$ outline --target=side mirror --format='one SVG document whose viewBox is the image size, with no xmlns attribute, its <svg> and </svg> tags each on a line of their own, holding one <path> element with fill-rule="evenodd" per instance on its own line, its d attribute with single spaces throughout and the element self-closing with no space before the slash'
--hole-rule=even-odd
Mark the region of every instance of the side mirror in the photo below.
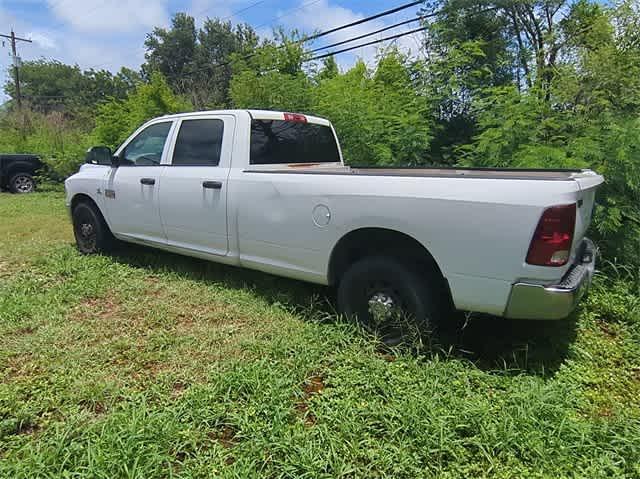
<svg viewBox="0 0 640 479">
<path fill-rule="evenodd" d="M 85 162 L 89 164 L 100 165 L 111 165 L 113 156 L 110 148 L 105 146 L 94 146 L 88 150 L 85 158 Z"/>
</svg>

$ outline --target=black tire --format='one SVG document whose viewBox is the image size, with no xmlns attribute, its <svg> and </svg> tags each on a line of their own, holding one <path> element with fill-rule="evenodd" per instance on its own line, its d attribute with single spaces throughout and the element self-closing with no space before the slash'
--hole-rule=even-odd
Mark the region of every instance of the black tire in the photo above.
<svg viewBox="0 0 640 479">
<path fill-rule="evenodd" d="M 440 310 L 433 292 L 438 290 L 437 286 L 429 284 L 428 275 L 420 274 L 401 261 L 387 257 L 367 257 L 353 264 L 342 277 L 338 289 L 338 310 L 346 316 L 355 319 L 366 329 L 376 334 L 387 345 L 394 346 L 420 335 L 430 332 L 439 318 Z"/>
<path fill-rule="evenodd" d="M 24 194 L 34 192 L 36 187 L 36 183 L 32 175 L 28 173 L 20 172 L 12 175 L 9 181 L 8 185 L 11 192 L 17 194 Z"/>
<path fill-rule="evenodd" d="M 109 252 L 114 247 L 115 240 L 100 211 L 93 205 L 87 202 L 82 202 L 75 206 L 72 213 L 73 228 L 77 246 L 79 251 L 83 254 L 95 254 Z"/>
</svg>

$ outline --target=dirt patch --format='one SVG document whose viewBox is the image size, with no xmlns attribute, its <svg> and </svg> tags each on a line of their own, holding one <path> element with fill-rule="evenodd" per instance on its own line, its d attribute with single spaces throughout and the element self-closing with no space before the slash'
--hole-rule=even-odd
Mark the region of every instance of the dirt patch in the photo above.
<svg viewBox="0 0 640 479">
<path fill-rule="evenodd" d="M 609 418 L 613 417 L 614 413 L 611 407 L 609 406 L 604 406 L 600 408 L 596 411 L 596 415 L 601 418 Z"/>
<path fill-rule="evenodd" d="M 27 422 L 19 424 L 16 430 L 16 434 L 23 435 L 33 435 L 37 434 L 40 430 L 41 429 L 39 425 L 30 422 Z"/>
<path fill-rule="evenodd" d="M 323 391 L 325 387 L 324 381 L 323 377 L 319 376 L 313 376 L 306 380 L 303 386 L 303 390 L 306 396 L 309 397 L 315 394 L 317 394 Z"/>
<path fill-rule="evenodd" d="M 307 426 L 312 426 L 316 424 L 317 419 L 313 413 L 309 411 L 309 400 L 314 396 L 321 393 L 326 388 L 324 378 L 320 375 L 314 375 L 305 380 L 302 386 L 303 395 L 302 399 L 295 404 L 295 409 L 297 413 L 303 420 Z"/>
<path fill-rule="evenodd" d="M 107 412 L 107 408 L 106 404 L 102 401 L 98 401 L 80 400 L 79 405 L 92 414 L 97 417 L 102 416 Z"/>
<path fill-rule="evenodd" d="M 219 430 L 211 431 L 208 435 L 211 440 L 219 443 L 222 447 L 226 449 L 230 449 L 234 447 L 239 441 L 237 435 L 237 431 L 235 427 L 228 424 L 224 424 Z"/>
<path fill-rule="evenodd" d="M 599 324 L 600 329 L 608 338 L 615 339 L 618 337 L 618 332 L 613 329 L 609 324 L 603 321 L 600 321 Z"/>
<path fill-rule="evenodd" d="M 0 381 L 5 382 L 10 382 L 8 381 L 30 378 L 43 373 L 43 369 L 34 360 L 34 356 L 30 353 L 22 353 L 8 358 L 6 365 L 1 371 Z"/>
<path fill-rule="evenodd" d="M 9 336 L 18 337 L 27 336 L 33 334 L 38 330 L 35 326 L 23 326 L 25 327 L 20 327 L 15 330 L 8 333 L 6 334 Z"/>
<path fill-rule="evenodd" d="M 106 296 L 108 297 L 94 298 L 88 298 L 83 301 L 74 308 L 69 315 L 69 319 L 72 321 L 103 320 L 112 319 L 118 316 L 121 310 L 121 304 L 112 297 Z"/>
<path fill-rule="evenodd" d="M 225 425 L 222 430 L 218 440 L 222 446 L 226 448 L 230 448 L 234 446 L 237 442 L 236 438 L 237 432 L 234 428 L 228 425 Z"/>
<path fill-rule="evenodd" d="M 171 393 L 172 398 L 177 398 L 181 396 L 187 388 L 188 386 L 184 383 L 180 381 L 178 381 L 173 384 L 172 388 Z"/>
</svg>

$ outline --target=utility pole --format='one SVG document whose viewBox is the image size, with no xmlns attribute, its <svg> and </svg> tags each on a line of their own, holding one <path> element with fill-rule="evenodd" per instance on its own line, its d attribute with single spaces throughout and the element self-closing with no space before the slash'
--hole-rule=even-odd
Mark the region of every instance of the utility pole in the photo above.
<svg viewBox="0 0 640 479">
<path fill-rule="evenodd" d="M 17 37 L 16 37 L 14 32 L 12 28 L 10 35 L 0 34 L 0 38 L 1 37 L 7 38 L 11 40 L 12 54 L 14 71 L 16 92 L 16 97 L 18 108 L 21 109 L 22 102 L 20 88 L 19 63 L 19 58 L 17 55 L 16 42 L 21 41 L 31 43 L 33 40 Z"/>
</svg>

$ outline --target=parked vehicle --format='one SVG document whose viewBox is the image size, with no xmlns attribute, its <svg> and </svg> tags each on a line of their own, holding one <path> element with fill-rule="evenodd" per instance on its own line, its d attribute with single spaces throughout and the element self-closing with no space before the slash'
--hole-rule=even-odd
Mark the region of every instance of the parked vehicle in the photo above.
<svg viewBox="0 0 640 479">
<path fill-rule="evenodd" d="M 0 188 L 7 189 L 14 193 L 29 193 L 34 191 L 36 187 L 36 181 L 34 177 L 39 169 L 43 166 L 38 156 L 27 154 L 0 154 Z"/>
<path fill-rule="evenodd" d="M 390 338 L 399 334 L 397 317 L 411 318 L 423 327 L 449 307 L 520 319 L 560 319 L 569 315 L 590 283 L 595 265 L 593 244 L 584 236 L 591 220 L 596 188 L 604 179 L 590 170 L 511 170 L 458 168 L 386 169 L 345 167 L 339 144 L 330 122 L 321 118 L 280 112 L 235 110 L 192 113 L 157 118 L 140 127 L 113 155 L 107 147 L 94 147 L 88 152 L 86 165 L 65 183 L 78 249 L 85 254 L 106 251 L 114 238 L 227 264 L 241 266 L 301 280 L 338 287 L 338 308 L 369 326 L 379 325 Z"/>
</svg>

